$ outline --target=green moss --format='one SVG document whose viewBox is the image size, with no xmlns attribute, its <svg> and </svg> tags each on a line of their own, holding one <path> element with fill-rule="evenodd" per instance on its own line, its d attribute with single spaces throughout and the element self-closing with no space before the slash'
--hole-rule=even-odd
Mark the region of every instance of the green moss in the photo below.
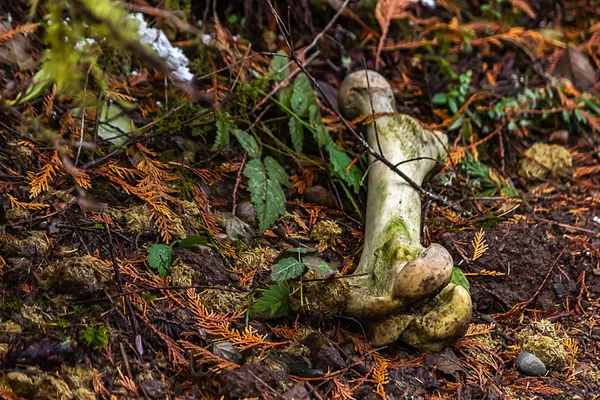
<svg viewBox="0 0 600 400">
<path fill-rule="evenodd" d="M 535 178 L 540 179 L 545 178 L 552 174 L 564 174 L 568 173 L 572 166 L 572 156 L 566 148 L 558 145 L 551 145 L 539 142 L 534 144 L 525 152 L 525 156 L 521 161 L 519 173 L 523 178 Z"/>
<path fill-rule="evenodd" d="M 408 159 L 416 158 L 426 154 L 425 150 L 425 146 L 427 142 L 427 136 L 428 132 L 421 127 L 416 120 L 406 115 L 397 115 L 386 119 L 381 118 L 382 124 L 378 124 L 379 134 L 384 136 L 389 140 L 393 140 L 398 143 L 397 145 Z"/>
<path fill-rule="evenodd" d="M 384 229 L 381 236 L 380 241 L 383 242 L 388 242 L 390 239 L 400 237 L 407 239 L 411 238 L 410 237 L 408 229 L 404 219 L 398 216 L 395 216 L 389 220 Z"/>
</svg>

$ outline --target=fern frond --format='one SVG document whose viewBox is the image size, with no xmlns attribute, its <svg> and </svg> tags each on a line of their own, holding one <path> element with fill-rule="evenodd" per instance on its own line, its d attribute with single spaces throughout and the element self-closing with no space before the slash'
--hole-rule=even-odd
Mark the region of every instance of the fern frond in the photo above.
<svg viewBox="0 0 600 400">
<path fill-rule="evenodd" d="M 50 206 L 45 204 L 39 203 L 34 203 L 36 202 L 28 203 L 22 202 L 18 200 L 14 197 L 9 194 L 6 195 L 8 196 L 11 206 L 11 208 L 18 209 L 40 210 L 48 207 Z"/>
<path fill-rule="evenodd" d="M 389 362 L 384 358 L 380 356 L 376 356 L 377 361 L 376 365 L 373 370 L 372 375 L 373 380 L 376 386 L 374 393 L 379 394 L 383 400 L 387 399 L 386 398 L 385 389 L 385 385 L 389 383 L 389 379 L 388 370 Z"/>
<path fill-rule="evenodd" d="M 485 234 L 482 228 L 476 234 L 471 244 L 473 248 L 473 255 L 471 258 L 472 261 L 474 261 L 481 257 L 488 249 L 488 245 L 484 236 Z"/>
<path fill-rule="evenodd" d="M 37 28 L 41 24 L 37 23 L 26 23 L 17 27 L 5 33 L 0 34 L 0 46 L 6 42 L 10 40 L 19 34 L 26 34 L 33 33 Z"/>
<path fill-rule="evenodd" d="M 536 18 L 536 14 L 526 0 L 508 0 L 512 5 L 515 8 L 519 9 L 524 12 L 531 18 Z"/>
<path fill-rule="evenodd" d="M 49 189 L 49 184 L 55 177 L 57 173 L 57 168 L 54 164 L 48 163 L 42 167 L 41 171 L 34 175 L 30 175 L 31 192 L 29 197 L 32 199 L 36 197 L 41 193 Z"/>
<path fill-rule="evenodd" d="M 218 374 L 224 370 L 230 370 L 234 369 L 239 368 L 239 365 L 218 356 L 212 353 L 208 350 L 200 346 L 195 345 L 187 341 L 180 340 L 180 342 L 184 348 L 191 352 L 194 356 L 194 360 L 197 365 L 212 364 L 216 364 L 210 367 L 209 371 L 213 373 Z"/>
</svg>

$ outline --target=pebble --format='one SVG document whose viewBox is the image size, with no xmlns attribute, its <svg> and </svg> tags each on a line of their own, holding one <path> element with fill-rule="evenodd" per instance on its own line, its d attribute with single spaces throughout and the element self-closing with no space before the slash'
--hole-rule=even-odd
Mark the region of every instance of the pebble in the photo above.
<svg viewBox="0 0 600 400">
<path fill-rule="evenodd" d="M 306 202 L 327 207 L 332 209 L 337 208 L 335 200 L 332 194 L 325 187 L 318 185 L 316 185 L 305 189 L 304 194 L 304 199 Z"/>
<path fill-rule="evenodd" d="M 236 210 L 236 216 L 241 220 L 249 225 L 253 227 L 257 227 L 258 225 L 256 213 L 255 209 L 251 202 L 247 201 L 243 201 L 238 204 Z"/>
<path fill-rule="evenodd" d="M 543 376 L 546 372 L 546 367 L 544 363 L 536 356 L 530 353 L 526 352 L 522 352 L 517 356 L 516 363 L 516 369 L 523 374 L 529 376 Z"/>
</svg>

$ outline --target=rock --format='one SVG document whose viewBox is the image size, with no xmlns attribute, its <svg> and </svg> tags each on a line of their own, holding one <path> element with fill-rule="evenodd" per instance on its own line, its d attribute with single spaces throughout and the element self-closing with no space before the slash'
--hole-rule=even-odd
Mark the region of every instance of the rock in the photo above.
<svg viewBox="0 0 600 400">
<path fill-rule="evenodd" d="M 226 232 L 229 238 L 235 241 L 240 240 L 247 244 L 254 238 L 254 231 L 250 225 L 241 219 L 228 212 L 223 212 L 222 217 Z"/>
<path fill-rule="evenodd" d="M 256 228 L 258 225 L 256 213 L 254 207 L 250 201 L 243 201 L 238 204 L 236 208 L 236 215 L 238 218 L 254 228 Z"/>
<path fill-rule="evenodd" d="M 315 185 L 304 190 L 304 199 L 306 202 L 327 207 L 328 208 L 337 208 L 335 200 L 330 191 L 323 187 L 319 185 Z"/>
<path fill-rule="evenodd" d="M 69 257 L 52 264 L 43 270 L 40 275 L 42 286 L 48 289 L 52 288 L 56 293 L 70 294 L 76 296 L 95 293 L 106 289 L 106 284 L 109 280 L 110 272 L 110 268 L 102 261 L 92 256 L 85 255 L 78 257 Z"/>
<path fill-rule="evenodd" d="M 555 76 L 569 79 L 578 90 L 584 92 L 590 90 L 598 80 L 598 74 L 587 56 L 577 49 L 573 47 L 569 47 L 564 50 L 555 67 L 553 74 Z"/>
<path fill-rule="evenodd" d="M 527 352 L 522 352 L 517 356 L 516 363 L 516 367 L 518 371 L 525 375 L 530 376 L 543 376 L 546 372 L 546 366 L 539 358 L 532 354 Z"/>
<path fill-rule="evenodd" d="M 551 134 L 549 138 L 549 142 L 552 143 L 560 145 L 565 145 L 568 143 L 569 137 L 569 132 L 570 131 L 562 129 L 564 130 L 559 130 L 555 131 Z"/>
</svg>

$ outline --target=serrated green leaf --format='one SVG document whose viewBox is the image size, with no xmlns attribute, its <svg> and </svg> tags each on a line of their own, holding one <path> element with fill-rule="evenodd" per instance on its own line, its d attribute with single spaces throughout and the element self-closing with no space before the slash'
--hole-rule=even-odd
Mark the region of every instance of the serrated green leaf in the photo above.
<svg viewBox="0 0 600 400">
<path fill-rule="evenodd" d="M 461 286 L 467 290 L 470 294 L 470 285 L 466 277 L 460 268 L 456 267 L 454 267 L 452 271 L 451 282 L 452 283 L 456 285 Z"/>
<path fill-rule="evenodd" d="M 304 116 L 308 112 L 308 108 L 315 100 L 315 95 L 310 82 L 309 78 L 302 72 L 294 81 L 293 87 L 293 91 L 290 104 L 293 111 L 299 116 Z"/>
<path fill-rule="evenodd" d="M 269 179 L 276 181 L 283 186 L 290 187 L 289 177 L 285 170 L 273 157 L 267 156 L 264 160 L 264 165 L 266 169 Z"/>
<path fill-rule="evenodd" d="M 315 272 L 316 272 L 322 276 L 328 276 L 333 274 L 334 272 L 327 262 L 323 261 L 322 262 L 316 265 L 314 265 L 310 263 L 305 263 L 306 266 L 311 270 Z"/>
<path fill-rule="evenodd" d="M 304 132 L 303 127 L 300 121 L 296 117 L 292 116 L 289 121 L 289 130 L 293 146 L 296 153 L 301 154 L 302 150 L 304 138 Z"/>
<path fill-rule="evenodd" d="M 284 283 L 279 283 L 274 285 L 270 285 L 268 289 L 262 290 L 261 297 L 259 297 L 252 307 L 253 312 L 259 314 L 268 314 L 270 318 L 273 318 L 286 315 L 289 313 L 289 287 Z"/>
<path fill-rule="evenodd" d="M 178 244 L 180 248 L 185 248 L 190 247 L 194 245 L 207 245 L 208 243 L 207 239 L 203 236 L 196 234 L 195 235 L 191 235 L 181 240 Z"/>
<path fill-rule="evenodd" d="M 317 125 L 322 125 L 322 119 L 317 106 L 316 104 L 313 104 L 309 105 L 309 121 L 312 125 L 319 126 Z"/>
<path fill-rule="evenodd" d="M 277 82 L 281 82 L 289 76 L 290 72 L 288 65 L 288 59 L 286 53 L 282 50 L 277 50 L 277 56 L 274 56 L 271 61 L 270 70 L 274 75 Z"/>
<path fill-rule="evenodd" d="M 447 100 L 447 97 L 445 93 L 438 93 L 432 98 L 432 102 L 435 104 L 446 104 Z"/>
<path fill-rule="evenodd" d="M 173 251 L 171 247 L 165 244 L 154 244 L 149 247 L 147 252 L 148 256 L 148 263 L 151 268 L 157 270 L 158 274 L 163 278 L 167 276 L 171 265 L 173 260 Z"/>
<path fill-rule="evenodd" d="M 287 108 L 291 108 L 291 99 L 293 92 L 293 88 L 291 87 L 286 87 L 280 90 L 279 101 L 281 102 L 283 106 Z"/>
<path fill-rule="evenodd" d="M 315 132 L 314 136 L 316 140 L 319 147 L 326 147 L 333 143 L 333 141 L 329 133 L 326 128 L 322 125 L 319 125 L 315 126 Z"/>
<path fill-rule="evenodd" d="M 230 134 L 232 127 L 227 115 L 222 113 L 216 113 L 216 121 L 217 133 L 214 144 L 211 148 L 211 151 L 216 151 L 222 148 L 230 143 Z"/>
<path fill-rule="evenodd" d="M 272 271 L 271 276 L 273 280 L 278 282 L 287 280 L 295 278 L 301 275 L 304 268 L 304 264 L 299 260 L 295 258 L 283 258 L 278 262 L 272 266 Z"/>
<path fill-rule="evenodd" d="M 273 225 L 277 218 L 285 214 L 285 205 L 286 199 L 282 189 L 280 183 L 267 177 L 267 172 L 262 162 L 258 159 L 254 159 L 249 161 L 244 170 L 244 174 L 248 179 L 248 189 L 251 194 L 251 200 L 254 205 L 259 223 L 259 228 L 262 233 Z"/>
<path fill-rule="evenodd" d="M 341 179 L 354 189 L 355 193 L 358 193 L 362 176 L 360 169 L 356 165 L 352 165 L 349 169 L 348 167 L 352 161 L 350 157 L 340 149 L 335 143 L 331 143 L 327 148 L 330 156 L 330 168 L 334 175 Z"/>
<path fill-rule="evenodd" d="M 238 129 L 234 129 L 233 132 L 237 139 L 240 144 L 250 157 L 255 158 L 260 158 L 260 148 L 257 142 L 253 136 L 242 130 Z"/>
</svg>

